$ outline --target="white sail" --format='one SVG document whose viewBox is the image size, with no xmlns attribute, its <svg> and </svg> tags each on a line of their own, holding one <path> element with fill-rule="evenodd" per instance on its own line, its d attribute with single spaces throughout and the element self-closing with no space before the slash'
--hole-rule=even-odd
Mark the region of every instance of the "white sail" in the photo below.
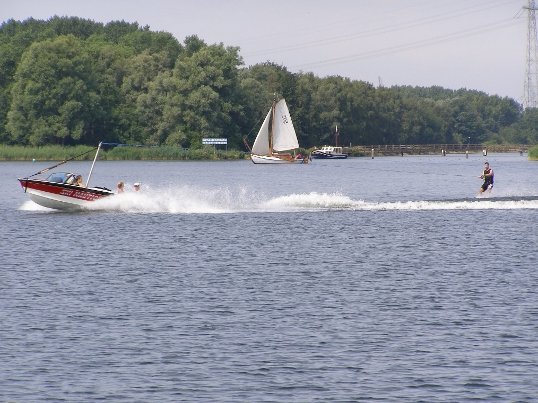
<svg viewBox="0 0 538 403">
<path fill-rule="evenodd" d="M 273 149 L 276 151 L 282 151 L 297 149 L 299 146 L 296 134 L 288 108 L 284 99 L 282 99 L 275 105 L 275 113 L 272 130 L 273 134 Z"/>
<path fill-rule="evenodd" d="M 271 153 L 269 142 L 269 124 L 271 117 L 272 110 L 270 109 L 258 133 L 252 148 L 252 153 L 260 155 L 270 155 Z"/>
<path fill-rule="evenodd" d="M 278 103 L 274 103 L 266 116 L 253 145 L 251 152 L 251 159 L 254 164 L 273 164 L 296 163 L 307 163 L 307 160 L 302 158 L 296 158 L 290 153 L 277 153 L 283 151 L 290 151 L 299 148 L 297 137 L 285 100 L 281 99 Z"/>
</svg>

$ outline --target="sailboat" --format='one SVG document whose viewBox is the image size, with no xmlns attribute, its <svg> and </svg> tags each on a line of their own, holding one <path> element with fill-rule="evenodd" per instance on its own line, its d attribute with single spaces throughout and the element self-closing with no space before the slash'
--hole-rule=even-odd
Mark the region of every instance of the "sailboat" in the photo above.
<svg viewBox="0 0 538 403">
<path fill-rule="evenodd" d="M 284 99 L 280 99 L 277 103 L 275 99 L 257 135 L 251 151 L 251 159 L 253 163 L 258 164 L 306 163 L 308 159 L 301 156 L 296 156 L 290 153 L 299 147 L 297 137 L 287 105 Z"/>
</svg>

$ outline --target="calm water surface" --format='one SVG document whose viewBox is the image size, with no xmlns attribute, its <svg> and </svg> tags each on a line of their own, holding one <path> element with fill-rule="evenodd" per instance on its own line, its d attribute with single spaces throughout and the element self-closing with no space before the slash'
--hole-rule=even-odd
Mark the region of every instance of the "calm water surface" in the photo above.
<svg viewBox="0 0 538 403">
<path fill-rule="evenodd" d="M 98 162 L 91 182 L 112 188 L 120 178 L 131 188 L 134 182 L 142 182 L 141 193 L 128 192 L 96 206 L 96 212 L 64 213 L 43 209 L 30 202 L 15 180 L 53 164 L 0 162 L 0 260 L 0 401 L 19 402 L 49 401 L 268 402 L 352 401 L 499 401 L 535 401 L 538 394 L 538 164 L 514 153 L 487 156 L 497 176 L 491 197 L 475 199 L 484 157 L 473 155 L 362 158 L 289 166 L 256 166 L 247 161 L 221 162 Z M 66 166 L 87 176 L 89 163 L 81 162 Z"/>
</svg>

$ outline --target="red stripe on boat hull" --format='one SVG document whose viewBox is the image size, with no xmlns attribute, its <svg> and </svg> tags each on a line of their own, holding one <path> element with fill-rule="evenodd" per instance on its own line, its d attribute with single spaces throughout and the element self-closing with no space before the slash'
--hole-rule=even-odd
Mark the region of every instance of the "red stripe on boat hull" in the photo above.
<svg viewBox="0 0 538 403">
<path fill-rule="evenodd" d="M 74 185 L 50 182 L 41 180 L 23 179 L 19 179 L 20 184 L 34 202 L 49 208 L 65 209 L 78 208 L 83 208 L 85 204 L 114 194 L 114 193 L 108 190 L 97 188 L 85 188 Z"/>
</svg>

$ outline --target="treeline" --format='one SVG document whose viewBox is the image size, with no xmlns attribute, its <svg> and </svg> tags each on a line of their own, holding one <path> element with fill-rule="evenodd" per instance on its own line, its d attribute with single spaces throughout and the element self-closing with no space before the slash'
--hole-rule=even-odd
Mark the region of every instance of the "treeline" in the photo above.
<svg viewBox="0 0 538 403">
<path fill-rule="evenodd" d="M 425 88 L 396 86 L 375 88 L 372 84 L 336 76 L 321 79 L 310 73 L 291 73 L 284 67 L 270 62 L 244 67 L 239 48 L 217 44 L 207 44 L 196 36 L 187 37 L 182 44 L 169 33 L 152 31 L 146 26 L 119 21 L 103 24 L 80 18 L 54 17 L 46 21 L 30 19 L 21 22 L 10 20 L 0 24 L 0 143 L 19 145 L 95 145 L 99 140 L 135 144 L 179 146 L 183 148 L 201 148 L 203 137 L 227 137 L 229 148 L 244 149 L 243 137 L 252 142 L 275 94 L 287 100 L 302 148 L 333 142 L 334 127 L 338 126 L 341 143 L 357 145 L 382 144 L 479 143 L 485 142 L 538 144 L 538 110 L 525 109 L 515 100 L 464 89 L 455 91 L 438 87 Z"/>
</svg>

